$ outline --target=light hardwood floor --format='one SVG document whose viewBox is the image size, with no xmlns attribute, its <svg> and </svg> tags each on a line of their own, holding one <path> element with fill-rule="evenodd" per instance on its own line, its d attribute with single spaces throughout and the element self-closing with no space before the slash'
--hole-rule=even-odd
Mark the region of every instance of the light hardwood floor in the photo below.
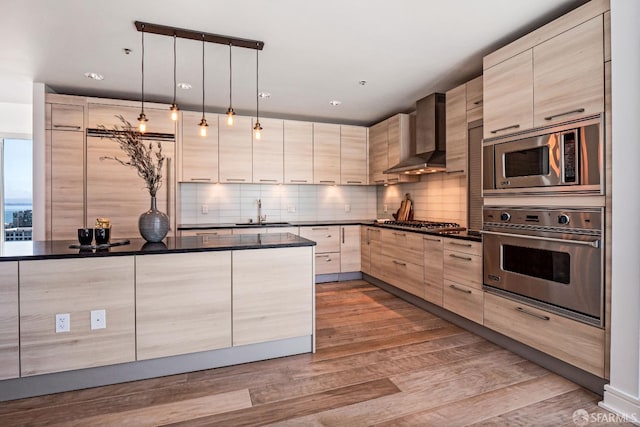
<svg viewBox="0 0 640 427">
<path fill-rule="evenodd" d="M 176 424 L 191 426 L 286 425 L 368 426 L 373 425 L 433 426 L 479 425 L 573 426 L 572 416 L 575 410 L 583 409 L 590 413 L 604 413 L 596 404 L 601 398 L 573 383 L 412 305 L 364 281 L 322 283 L 316 286 L 317 324 L 317 353 L 303 355 L 129 383 L 0 403 L 0 425 L 131 426 Z"/>
</svg>

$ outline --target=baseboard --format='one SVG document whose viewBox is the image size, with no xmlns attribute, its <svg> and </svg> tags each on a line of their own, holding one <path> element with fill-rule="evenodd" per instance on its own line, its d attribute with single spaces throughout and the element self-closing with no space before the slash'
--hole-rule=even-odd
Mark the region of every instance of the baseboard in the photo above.
<svg viewBox="0 0 640 427">
<path fill-rule="evenodd" d="M 451 312 L 441 307 L 424 300 L 366 274 L 363 274 L 363 279 L 387 291 L 424 310 L 432 313 L 458 326 L 484 338 L 533 362 L 586 388 L 602 396 L 607 379 L 606 380 L 531 347 Z"/>
<path fill-rule="evenodd" d="M 637 425 L 640 425 L 640 400 L 607 384 L 603 387 L 605 388 L 603 401 L 599 402 L 599 406 L 615 414 L 619 417 L 612 421 L 617 423 L 626 422 L 630 422 Z"/>
<path fill-rule="evenodd" d="M 363 273 L 359 272 L 347 272 L 343 273 L 321 274 L 315 276 L 315 283 L 323 283 L 340 281 L 359 280 L 363 278 Z"/>
</svg>

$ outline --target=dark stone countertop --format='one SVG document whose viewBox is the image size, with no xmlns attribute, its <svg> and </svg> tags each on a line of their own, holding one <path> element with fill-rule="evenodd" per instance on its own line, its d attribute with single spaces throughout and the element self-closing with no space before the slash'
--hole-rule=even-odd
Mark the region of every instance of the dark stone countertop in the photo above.
<svg viewBox="0 0 640 427">
<path fill-rule="evenodd" d="M 290 233 L 272 233 L 267 234 L 230 235 L 220 236 L 167 238 L 158 243 L 149 243 L 140 238 L 129 239 L 129 244 L 97 249 L 87 249 L 69 248 L 73 244 L 77 244 L 77 241 L 39 241 L 5 242 L 0 257 L 0 261 L 76 258 L 110 256 L 142 255 L 168 253 L 180 253 L 214 251 L 255 249 L 314 246 L 314 242 Z M 114 239 L 112 243 L 119 241 Z"/>
</svg>

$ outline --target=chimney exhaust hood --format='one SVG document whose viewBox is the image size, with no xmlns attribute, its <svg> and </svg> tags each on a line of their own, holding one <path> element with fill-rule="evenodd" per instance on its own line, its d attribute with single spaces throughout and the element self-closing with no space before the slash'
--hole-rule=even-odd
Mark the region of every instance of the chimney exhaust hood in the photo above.
<svg viewBox="0 0 640 427">
<path fill-rule="evenodd" d="M 446 170 L 446 145 L 445 122 L 445 94 L 439 93 L 434 93 L 416 102 L 416 135 L 416 152 L 396 165 L 384 171 L 385 174 L 394 174 L 401 173 L 420 174 L 434 172 L 442 172 Z"/>
</svg>

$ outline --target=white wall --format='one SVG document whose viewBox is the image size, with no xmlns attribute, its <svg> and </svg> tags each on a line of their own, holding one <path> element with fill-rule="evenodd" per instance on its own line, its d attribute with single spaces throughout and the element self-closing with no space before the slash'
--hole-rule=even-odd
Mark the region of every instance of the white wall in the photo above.
<svg viewBox="0 0 640 427">
<path fill-rule="evenodd" d="M 613 199 L 612 262 L 611 368 L 610 384 L 605 387 L 604 401 L 600 404 L 607 409 L 625 415 L 635 422 L 640 424 L 640 227 L 637 216 L 640 211 L 640 193 L 638 189 L 640 182 L 640 50 L 640 2 L 633 0 L 611 0 L 612 78 L 612 173 Z"/>
<path fill-rule="evenodd" d="M 267 214 L 267 221 L 287 221 L 348 220 L 374 219 L 376 212 L 376 187 L 362 186 L 283 185 L 249 184 L 226 184 L 182 183 L 180 187 L 180 201 L 182 214 L 178 221 L 182 224 L 211 224 L 247 222 L 249 218 L 257 219 L 257 199 L 262 200 L 262 215 Z M 208 213 L 202 213 L 202 205 L 207 205 Z M 349 205 L 350 211 L 345 212 L 345 205 Z"/>
<path fill-rule="evenodd" d="M 32 106 L 29 104 L 0 103 L 0 137 L 6 138 L 27 139 L 31 139 L 32 135 Z"/>
</svg>

